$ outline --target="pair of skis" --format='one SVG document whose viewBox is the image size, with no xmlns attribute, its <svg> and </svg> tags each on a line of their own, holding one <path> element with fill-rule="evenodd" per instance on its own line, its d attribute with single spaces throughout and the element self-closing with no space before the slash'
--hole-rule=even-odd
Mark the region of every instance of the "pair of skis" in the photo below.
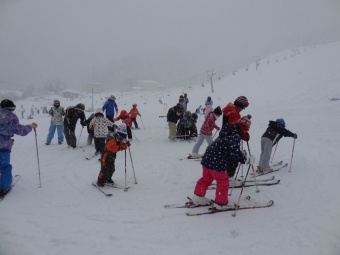
<svg viewBox="0 0 340 255">
<path fill-rule="evenodd" d="M 255 209 L 271 207 L 274 203 L 274 202 L 275 201 L 271 200 L 267 202 L 262 204 L 252 205 L 239 205 L 238 204 L 237 209 L 235 204 L 230 206 L 226 206 L 226 208 L 221 210 L 218 210 L 210 208 L 208 210 L 201 212 L 187 212 L 186 215 L 189 216 L 197 216 L 209 214 L 213 214 L 221 212 L 234 211 L 235 209 L 240 210 L 251 209 Z M 165 205 L 164 208 L 189 208 L 191 209 L 201 207 L 207 207 L 212 205 L 193 205 L 195 204 L 191 203 L 191 200 L 188 196 L 189 202 L 185 203 L 187 204 L 181 205 L 177 204 Z M 247 200 L 251 199 L 248 195 Z"/>
<path fill-rule="evenodd" d="M 97 181 L 93 181 L 92 184 L 95 188 L 96 188 L 103 194 L 108 197 L 112 196 L 112 193 L 110 193 L 106 192 L 105 187 L 108 187 L 120 189 L 124 189 L 124 191 L 129 191 L 127 190 L 131 187 L 122 187 L 115 184 L 112 184 L 106 183 L 104 187 L 99 187 L 96 182 Z"/>
</svg>

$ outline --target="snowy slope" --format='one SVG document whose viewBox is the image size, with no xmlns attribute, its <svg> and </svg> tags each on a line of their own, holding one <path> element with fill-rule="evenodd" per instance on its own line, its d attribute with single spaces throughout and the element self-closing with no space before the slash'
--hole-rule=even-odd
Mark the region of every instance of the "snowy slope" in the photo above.
<svg viewBox="0 0 340 255">
<path fill-rule="evenodd" d="M 68 150 L 66 144 L 58 145 L 55 137 L 50 147 L 44 145 L 49 125 L 49 116 L 41 114 L 33 120 L 38 123 L 37 135 L 42 185 L 39 189 L 38 167 L 34 132 L 25 137 L 16 137 L 12 153 L 13 174 L 20 174 L 22 178 L 12 191 L 0 204 L 0 254 L 50 255 L 61 254 L 83 255 L 92 254 L 193 254 L 197 255 L 210 254 L 296 255 L 340 254 L 340 223 L 339 172 L 340 160 L 339 115 L 340 101 L 329 101 L 333 97 L 340 97 L 340 42 L 314 47 L 298 49 L 298 54 L 292 55 L 290 51 L 280 52 L 260 61 L 260 67 L 255 71 L 255 63 L 249 65 L 249 70 L 241 69 L 236 74 L 214 82 L 215 91 L 212 95 L 208 85 L 139 93 L 116 94 L 119 108 L 129 110 L 133 103 L 138 103 L 145 129 L 135 130 L 131 153 L 138 184 L 134 184 L 134 179 L 130 157 L 127 152 L 126 165 L 127 181 L 130 188 L 128 192 L 118 189 L 111 189 L 113 197 L 105 197 L 90 185 L 96 179 L 100 166 L 96 159 L 88 161 L 84 157 L 94 152 L 93 146 Z M 231 212 L 195 217 L 184 216 L 189 209 L 164 209 L 165 204 L 184 203 L 187 196 L 192 196 L 195 183 L 202 173 L 199 162 L 179 159 L 191 152 L 194 143 L 179 141 L 171 144 L 167 139 L 168 133 L 166 120 L 158 116 L 166 114 L 168 108 L 176 104 L 178 96 L 185 91 L 190 99 L 189 110 L 193 111 L 198 105 L 203 104 L 207 96 L 211 95 L 215 106 L 223 107 L 238 96 L 243 95 L 248 97 L 250 105 L 242 114 L 253 114 L 249 146 L 258 161 L 260 152 L 260 139 L 269 121 L 280 117 L 286 120 L 287 128 L 298 134 L 290 174 L 287 168 L 274 175 L 282 181 L 278 186 L 260 187 L 259 194 L 254 187 L 245 188 L 240 203 L 261 203 L 272 199 L 276 202 L 272 208 L 238 211 L 236 218 L 232 217 Z M 294 139 L 284 138 L 279 142 L 274 161 L 283 160 L 290 163 Z M 120 152 L 117 158 L 114 180 L 123 187 L 125 169 L 124 152 Z M 33 101 L 15 102 L 19 108 L 21 104 L 27 108 L 53 102 L 51 97 L 48 101 Z M 236 188 L 229 200 L 236 202 L 239 196 L 240 190 Z M 78 101 L 68 101 L 61 99 L 62 106 L 75 105 Z M 96 95 L 94 107 L 100 107 L 104 101 Z M 79 144 L 86 145 L 86 132 L 84 128 Z M 92 100 L 88 96 L 82 100 L 89 108 Z M 211 190 L 206 195 L 213 199 L 215 191 Z M 76 132 L 79 138 L 81 129 L 78 125 Z M 203 122 L 202 116 L 197 124 L 199 128 Z M 252 197 L 249 202 L 244 199 L 248 194 Z M 30 120 L 20 119 L 22 123 L 30 123 Z M 206 148 L 203 144 L 200 153 Z M 139 118 L 139 125 L 144 126 Z"/>
</svg>

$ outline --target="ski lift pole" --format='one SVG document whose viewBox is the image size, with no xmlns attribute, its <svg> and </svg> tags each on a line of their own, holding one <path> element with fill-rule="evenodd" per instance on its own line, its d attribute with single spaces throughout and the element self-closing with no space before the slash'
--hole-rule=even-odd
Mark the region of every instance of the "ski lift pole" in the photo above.
<svg viewBox="0 0 340 255">
<path fill-rule="evenodd" d="M 40 166 L 39 155 L 38 151 L 37 136 L 36 129 L 35 127 L 33 128 L 35 135 L 36 148 L 37 158 L 38 166 L 39 182 L 39 188 L 41 188 L 42 187 L 41 182 Z"/>
<path fill-rule="evenodd" d="M 292 163 L 293 157 L 294 152 L 295 142 L 296 139 L 294 139 L 292 152 L 290 166 L 289 172 L 291 172 Z"/>
</svg>

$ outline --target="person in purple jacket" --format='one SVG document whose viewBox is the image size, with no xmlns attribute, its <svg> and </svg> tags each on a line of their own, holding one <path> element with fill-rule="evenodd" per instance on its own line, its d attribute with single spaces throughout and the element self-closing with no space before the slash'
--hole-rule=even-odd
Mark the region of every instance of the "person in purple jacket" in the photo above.
<svg viewBox="0 0 340 255">
<path fill-rule="evenodd" d="M 14 141 L 15 140 L 11 138 L 15 135 L 25 136 L 32 131 L 32 128 L 36 128 L 38 124 L 34 123 L 27 125 L 23 125 L 19 124 L 18 118 L 13 112 L 16 107 L 14 103 L 11 100 L 5 99 L 0 102 L 0 197 L 4 196 L 11 189 L 12 179 L 12 166 L 10 163 L 10 155 L 11 151 Z"/>
</svg>

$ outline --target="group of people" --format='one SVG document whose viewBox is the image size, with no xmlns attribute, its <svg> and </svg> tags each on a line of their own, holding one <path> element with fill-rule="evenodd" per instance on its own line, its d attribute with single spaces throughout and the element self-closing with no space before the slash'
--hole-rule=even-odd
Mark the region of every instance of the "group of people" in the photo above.
<svg viewBox="0 0 340 255">
<path fill-rule="evenodd" d="M 130 143 L 128 140 L 132 140 L 132 134 L 131 130 L 133 122 L 135 129 L 139 129 L 136 118 L 141 115 L 137 108 L 137 104 L 134 103 L 129 113 L 123 109 L 118 115 L 118 107 L 115 101 L 116 97 L 112 95 L 104 104 L 102 108 L 98 108 L 87 120 L 85 116 L 85 105 L 80 103 L 75 106 L 70 106 L 65 110 L 60 104 L 60 100 L 56 99 L 53 101 L 53 105 L 48 112 L 51 117 L 50 125 L 45 144 L 50 146 L 56 131 L 57 135 L 58 144 L 63 144 L 65 136 L 68 147 L 77 148 L 77 139 L 75 135 L 76 125 L 79 119 L 82 127 L 87 126 L 88 134 L 88 144 L 92 144 L 92 140 L 94 140 L 96 155 L 101 154 L 101 169 L 98 178 L 97 186 L 102 186 L 106 183 L 113 183 L 112 176 L 115 170 L 115 163 L 116 153 L 121 150 L 126 150 Z M 19 124 L 18 117 L 12 112 L 17 108 L 11 100 L 5 99 L 0 103 L 0 197 L 5 195 L 11 189 L 12 177 L 12 167 L 10 163 L 10 155 L 14 140 L 12 138 L 15 134 L 25 136 L 38 126 L 35 122 L 29 125 L 23 125 Z M 115 122 L 121 120 L 121 124 L 116 127 Z M 104 110 L 107 114 L 104 118 Z M 115 114 L 118 116 L 114 118 Z"/>
<path fill-rule="evenodd" d="M 251 114 L 241 117 L 240 112 L 249 106 L 248 99 L 244 96 L 240 96 L 232 103 L 227 104 L 222 110 L 218 107 L 208 114 L 201 128 L 198 139 L 192 150 L 191 156 L 195 158 L 203 157 L 201 162 L 202 168 L 202 176 L 197 182 L 194 190 L 194 194 L 189 202 L 195 206 L 206 205 L 212 205 L 211 210 L 220 210 L 228 207 L 228 200 L 229 178 L 233 177 L 237 168 L 238 164 L 244 164 L 253 165 L 256 158 L 252 155 L 248 155 L 246 151 L 241 149 L 241 140 L 248 142 L 250 138 L 249 131 L 251 124 Z M 291 137 L 297 140 L 297 134 L 286 129 L 284 119 L 279 118 L 275 121 L 269 121 L 269 125 L 261 139 L 261 151 L 260 160 L 256 172 L 263 173 L 272 171 L 269 165 L 270 158 L 273 146 L 283 137 Z M 215 179 L 216 183 L 216 191 L 214 200 L 205 197 L 208 188 Z M 208 145 L 203 156 L 198 154 L 199 148 L 206 139 Z M 222 126 L 221 130 L 214 122 L 223 114 Z M 218 136 L 213 142 L 212 135 L 212 130 L 220 131 Z"/>
</svg>

